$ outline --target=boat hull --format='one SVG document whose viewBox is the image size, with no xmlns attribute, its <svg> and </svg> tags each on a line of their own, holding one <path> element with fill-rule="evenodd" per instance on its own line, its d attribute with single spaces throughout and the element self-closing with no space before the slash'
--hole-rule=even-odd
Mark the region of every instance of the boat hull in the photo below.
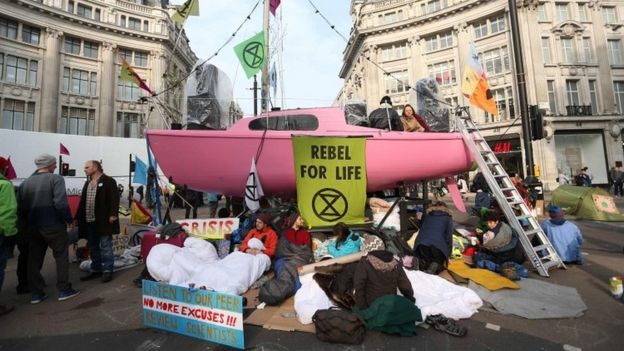
<svg viewBox="0 0 624 351">
<path fill-rule="evenodd" d="M 235 196 L 243 196 L 252 158 L 256 155 L 261 143 L 262 147 L 257 162 L 258 174 L 265 194 L 287 194 L 296 192 L 292 139 L 292 134 L 314 135 L 319 133 L 276 131 L 269 132 L 262 142 L 262 131 L 235 133 L 227 131 L 191 131 L 153 130 L 146 133 L 149 143 L 163 172 L 177 184 L 184 184 L 193 189 Z M 367 191 L 376 191 L 394 187 L 401 182 L 408 183 L 454 175 L 468 170 L 473 160 L 459 133 L 422 133 L 390 132 L 360 127 L 356 132 L 325 132 L 318 135 L 329 136 L 361 136 L 367 138 L 366 151 Z"/>
</svg>

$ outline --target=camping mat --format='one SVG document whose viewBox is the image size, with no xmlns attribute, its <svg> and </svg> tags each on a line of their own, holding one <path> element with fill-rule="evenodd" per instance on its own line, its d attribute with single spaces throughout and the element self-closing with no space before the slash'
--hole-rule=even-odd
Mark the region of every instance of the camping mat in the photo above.
<svg viewBox="0 0 624 351">
<path fill-rule="evenodd" d="M 294 297 L 290 297 L 279 306 L 267 306 L 263 309 L 257 309 L 248 317 L 244 321 L 245 323 L 253 325 L 261 326 L 266 329 L 286 331 L 300 331 L 304 332 L 315 333 L 315 329 L 314 324 L 303 325 L 297 320 L 294 305 Z"/>
<path fill-rule="evenodd" d="M 467 278 L 491 291 L 507 288 L 514 289 L 519 289 L 518 284 L 494 272 L 484 269 L 472 268 L 465 264 L 460 258 L 459 260 L 450 260 L 448 270 L 464 278 Z"/>
<path fill-rule="evenodd" d="M 485 301 L 489 303 L 499 312 L 503 314 L 511 314 L 530 319 L 571 318 L 580 317 L 587 308 L 580 296 L 575 288 L 568 287 L 549 283 L 534 279 L 527 278 L 519 281 L 521 289 L 517 290 L 512 290 L 490 291 L 472 282 L 469 283 L 468 287 L 473 290 Z"/>
</svg>

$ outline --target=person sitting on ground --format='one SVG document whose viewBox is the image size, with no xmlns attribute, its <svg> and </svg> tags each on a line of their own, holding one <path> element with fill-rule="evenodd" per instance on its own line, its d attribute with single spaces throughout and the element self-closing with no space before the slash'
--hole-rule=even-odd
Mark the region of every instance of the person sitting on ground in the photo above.
<svg viewBox="0 0 624 351">
<path fill-rule="evenodd" d="M 355 305 L 354 311 L 365 320 L 367 329 L 381 331 L 385 333 L 407 336 L 415 334 L 415 322 L 423 320 L 420 310 L 415 305 L 415 300 L 412 286 L 402 266 L 393 256 L 391 252 L 383 250 L 376 250 L 370 252 L 357 263 L 353 280 Z M 402 296 L 397 295 L 397 289 L 401 292 Z"/>
<path fill-rule="evenodd" d="M 480 228 L 476 228 L 478 235 L 482 233 L 482 240 L 480 250 L 472 257 L 477 268 L 484 268 L 498 273 L 512 280 L 518 280 L 522 277 L 528 277 L 528 272 L 526 268 L 521 265 L 525 260 L 524 252 L 519 240 L 518 233 L 506 223 L 501 220 L 501 216 L 498 211 L 489 211 L 485 214 L 484 219 L 489 230 L 484 233 Z"/>
<path fill-rule="evenodd" d="M 565 219 L 563 210 L 559 206 L 551 205 L 548 210 L 550 218 L 542 223 L 541 226 L 550 241 L 564 263 L 570 263 L 583 264 L 583 258 L 580 250 L 583 243 L 583 237 L 579 228 L 573 223 Z"/>
<path fill-rule="evenodd" d="M 430 274 L 437 274 L 446 269 L 451 251 L 452 243 L 452 239 L 454 228 L 451 214 L 448 208 L 444 202 L 437 202 L 427 208 L 427 214 L 424 218 L 414 245 L 414 256 L 418 258 L 420 270 Z"/>
<path fill-rule="evenodd" d="M 338 222 L 334 227 L 333 232 L 335 236 L 335 240 L 329 244 L 328 249 L 329 254 L 335 258 L 340 257 L 359 252 L 361 245 L 361 240 L 360 236 L 350 230 L 346 224 L 342 222 Z"/>
<path fill-rule="evenodd" d="M 271 258 L 274 258 L 276 251 L 278 241 L 278 237 L 275 231 L 269 226 L 270 222 L 270 215 L 266 213 L 262 213 L 257 216 L 255 223 L 255 228 L 251 229 L 246 236 L 238 249 L 243 252 L 255 255 L 262 252 Z M 264 249 L 260 250 L 248 246 L 249 240 L 253 238 L 258 238 L 264 245 Z"/>
<path fill-rule="evenodd" d="M 425 132 L 425 127 L 421 124 L 419 119 L 417 118 L 413 108 L 411 105 L 407 104 L 404 108 L 401 118 L 400 118 L 403 125 L 404 131 L 411 132 Z"/>
<path fill-rule="evenodd" d="M 291 215 L 288 219 L 289 228 L 284 232 L 284 237 L 290 242 L 296 245 L 303 246 L 308 246 L 312 247 L 312 242 L 310 233 L 304 226 L 304 221 L 300 214 L 296 212 Z"/>
</svg>

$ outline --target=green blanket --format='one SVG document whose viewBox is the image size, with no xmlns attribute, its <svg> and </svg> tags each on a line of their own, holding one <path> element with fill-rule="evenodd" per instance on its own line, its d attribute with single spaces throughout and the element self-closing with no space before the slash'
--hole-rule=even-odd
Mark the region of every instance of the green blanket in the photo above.
<svg viewBox="0 0 624 351">
<path fill-rule="evenodd" d="M 412 336 L 416 334 L 416 326 L 415 322 L 422 321 L 421 311 L 414 303 L 402 296 L 396 295 L 386 295 L 377 298 L 368 308 L 361 310 L 354 306 L 354 312 L 358 314 L 361 318 L 365 320 L 367 329 L 380 331 L 384 333 L 405 336 Z"/>
</svg>

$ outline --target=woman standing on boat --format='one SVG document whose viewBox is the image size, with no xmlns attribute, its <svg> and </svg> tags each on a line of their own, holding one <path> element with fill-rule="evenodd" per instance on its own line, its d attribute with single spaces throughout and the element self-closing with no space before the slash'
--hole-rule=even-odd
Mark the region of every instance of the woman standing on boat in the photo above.
<svg viewBox="0 0 624 351">
<path fill-rule="evenodd" d="M 414 111 L 413 107 L 407 103 L 404 108 L 401 118 L 400 118 L 404 128 L 404 131 L 411 132 L 425 132 L 426 130 L 424 126 L 422 121 L 418 118 Z"/>
</svg>

